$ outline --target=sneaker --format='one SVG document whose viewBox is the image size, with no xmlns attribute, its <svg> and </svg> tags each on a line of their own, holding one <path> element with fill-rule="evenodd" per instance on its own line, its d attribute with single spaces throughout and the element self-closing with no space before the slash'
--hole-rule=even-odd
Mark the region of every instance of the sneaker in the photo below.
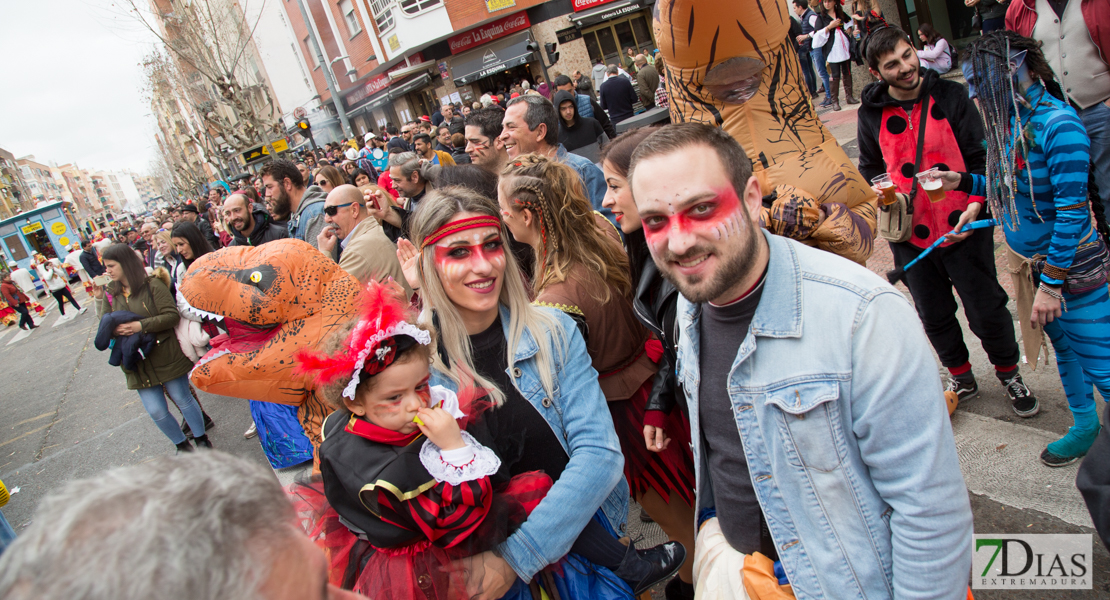
<svg viewBox="0 0 1110 600">
<path fill-rule="evenodd" d="M 1060 467 L 1072 464 L 1085 456 L 1099 434 L 1101 427 L 1097 427 L 1091 432 L 1085 433 L 1072 426 L 1064 437 L 1048 445 L 1039 457 L 1042 463 L 1050 467 Z"/>
<path fill-rule="evenodd" d="M 250 427 L 243 435 L 245 439 L 249 439 L 257 436 L 257 429 L 256 424 L 252 422 Z"/>
<path fill-rule="evenodd" d="M 205 412 L 202 411 L 204 422 L 205 431 L 207 432 L 214 428 L 214 422 L 210 416 Z"/>
<path fill-rule="evenodd" d="M 1039 410 L 1039 402 L 1035 396 L 1023 382 L 1021 375 L 1019 374 L 1011 378 L 1002 382 L 1007 394 L 1011 401 L 1013 410 L 1019 417 L 1028 418 L 1038 414 Z"/>
<path fill-rule="evenodd" d="M 195 439 L 196 447 L 199 449 L 206 449 L 210 450 L 213 449 L 213 446 L 209 440 L 207 434 Z"/>
<path fill-rule="evenodd" d="M 966 399 L 977 396 L 979 392 L 978 391 L 977 383 L 973 375 L 969 371 L 966 376 L 958 377 L 949 375 L 945 387 L 945 391 L 956 392 L 959 401 L 962 402 Z"/>
<path fill-rule="evenodd" d="M 194 452 L 195 449 L 189 441 L 190 440 L 186 440 L 181 443 L 176 445 L 177 448 L 176 453 L 177 454 Z"/>
<path fill-rule="evenodd" d="M 82 307 L 78 310 L 78 314 L 84 314 L 88 309 L 87 305 L 86 307 Z"/>
</svg>

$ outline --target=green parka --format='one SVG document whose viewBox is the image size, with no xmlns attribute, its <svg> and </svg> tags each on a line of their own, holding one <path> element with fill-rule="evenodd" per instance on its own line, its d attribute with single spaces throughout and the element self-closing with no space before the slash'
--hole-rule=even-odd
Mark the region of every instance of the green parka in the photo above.
<svg viewBox="0 0 1110 600">
<path fill-rule="evenodd" d="M 188 374 L 194 365 L 181 350 L 174 329 L 180 317 L 177 308 L 175 299 L 171 296 L 168 286 L 158 276 L 148 276 L 146 286 L 129 297 L 116 293 L 110 306 L 106 297 L 95 300 L 98 319 L 108 312 L 129 311 L 144 317 L 139 321 L 143 332 L 156 335 L 157 344 L 153 352 L 145 359 L 139 362 L 135 372 L 121 367 L 126 377 L 127 387 L 132 390 L 153 387 Z"/>
</svg>

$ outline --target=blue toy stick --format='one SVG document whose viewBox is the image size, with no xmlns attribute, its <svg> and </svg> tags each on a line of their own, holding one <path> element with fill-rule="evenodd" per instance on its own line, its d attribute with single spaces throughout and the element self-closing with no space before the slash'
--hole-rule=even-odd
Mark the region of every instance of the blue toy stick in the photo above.
<svg viewBox="0 0 1110 600">
<path fill-rule="evenodd" d="M 995 219 L 985 219 L 967 223 L 959 232 L 955 229 L 939 238 L 915 258 L 908 263 L 903 267 L 898 267 L 891 271 L 887 272 L 886 277 L 891 284 L 894 284 L 905 277 L 905 271 L 909 269 L 935 249 L 945 242 L 947 235 L 952 235 L 966 231 L 994 226 L 998 224 Z"/>
</svg>

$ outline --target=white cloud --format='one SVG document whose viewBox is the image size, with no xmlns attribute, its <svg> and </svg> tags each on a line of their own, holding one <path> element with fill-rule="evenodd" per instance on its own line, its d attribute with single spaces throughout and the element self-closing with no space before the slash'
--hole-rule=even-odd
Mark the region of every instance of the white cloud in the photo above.
<svg viewBox="0 0 1110 600">
<path fill-rule="evenodd" d="M 153 49 L 156 38 L 112 0 L 51 0 L 26 2 L 4 1 L 0 13 L 5 30 L 0 39 L 0 77 L 5 90 L 0 95 L 0 146 L 18 156 L 33 154 L 39 162 L 63 164 L 76 161 L 82 168 L 115 169 L 127 168 L 145 173 L 154 154 L 154 120 L 143 97 L 142 57 Z"/>
</svg>

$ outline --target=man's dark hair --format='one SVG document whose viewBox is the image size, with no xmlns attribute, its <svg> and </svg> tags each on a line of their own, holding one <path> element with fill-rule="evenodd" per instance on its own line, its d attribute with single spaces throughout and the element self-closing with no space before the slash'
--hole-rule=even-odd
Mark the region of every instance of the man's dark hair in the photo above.
<svg viewBox="0 0 1110 600">
<path fill-rule="evenodd" d="M 389 124 L 386 129 L 390 136 L 395 136 L 399 134 L 399 130 L 398 129 L 395 125 Z"/>
<path fill-rule="evenodd" d="M 572 80 L 566 75 L 560 75 L 555 77 L 552 83 L 556 88 L 566 85 L 573 84 Z"/>
<path fill-rule="evenodd" d="M 636 167 L 640 161 L 656 156 L 670 153 L 692 146 L 708 146 L 715 152 L 727 174 L 738 196 L 742 197 L 746 185 L 752 174 L 752 164 L 741 145 L 723 129 L 702 123 L 689 122 L 664 126 L 640 142 L 632 156 L 627 178 L 631 181 L 635 175 Z"/>
<path fill-rule="evenodd" d="M 442 169 L 436 179 L 434 187 L 438 189 L 453 186 L 460 186 L 474 191 L 491 200 L 496 200 L 497 194 L 498 175 L 476 165 L 470 164 L 466 164 L 448 168 Z"/>
<path fill-rule="evenodd" d="M 529 131 L 535 131 L 541 123 L 546 125 L 546 131 L 544 142 L 550 146 L 558 146 L 559 116 L 552 102 L 540 95 L 533 95 L 529 94 L 512 99 L 507 104 L 506 108 L 522 103 L 527 105 L 524 119 Z"/>
<path fill-rule="evenodd" d="M 430 148 L 432 145 L 431 138 L 428 134 L 420 133 L 413 136 L 413 143 L 419 140 L 425 142 Z"/>
<path fill-rule="evenodd" d="M 809 9 L 809 3 L 805 0 L 793 0 L 793 4 L 797 7 L 805 9 Z"/>
<path fill-rule="evenodd" d="M 894 51 L 900 41 L 905 41 L 909 43 L 908 36 L 899 28 L 892 25 L 874 30 L 867 35 L 864 43 L 866 60 L 870 69 L 878 71 L 881 59 L 886 55 Z"/>
<path fill-rule="evenodd" d="M 502 124 L 505 111 L 499 107 L 491 106 L 472 111 L 470 115 L 466 117 L 465 125 L 479 127 L 482 135 L 492 140 L 496 139 L 502 133 Z"/>
<path fill-rule="evenodd" d="M 292 161 L 281 159 L 277 159 L 265 165 L 259 172 L 260 177 L 268 176 L 280 183 L 286 178 L 290 179 L 291 183 L 297 188 L 304 188 L 304 179 L 300 172 Z"/>
</svg>

